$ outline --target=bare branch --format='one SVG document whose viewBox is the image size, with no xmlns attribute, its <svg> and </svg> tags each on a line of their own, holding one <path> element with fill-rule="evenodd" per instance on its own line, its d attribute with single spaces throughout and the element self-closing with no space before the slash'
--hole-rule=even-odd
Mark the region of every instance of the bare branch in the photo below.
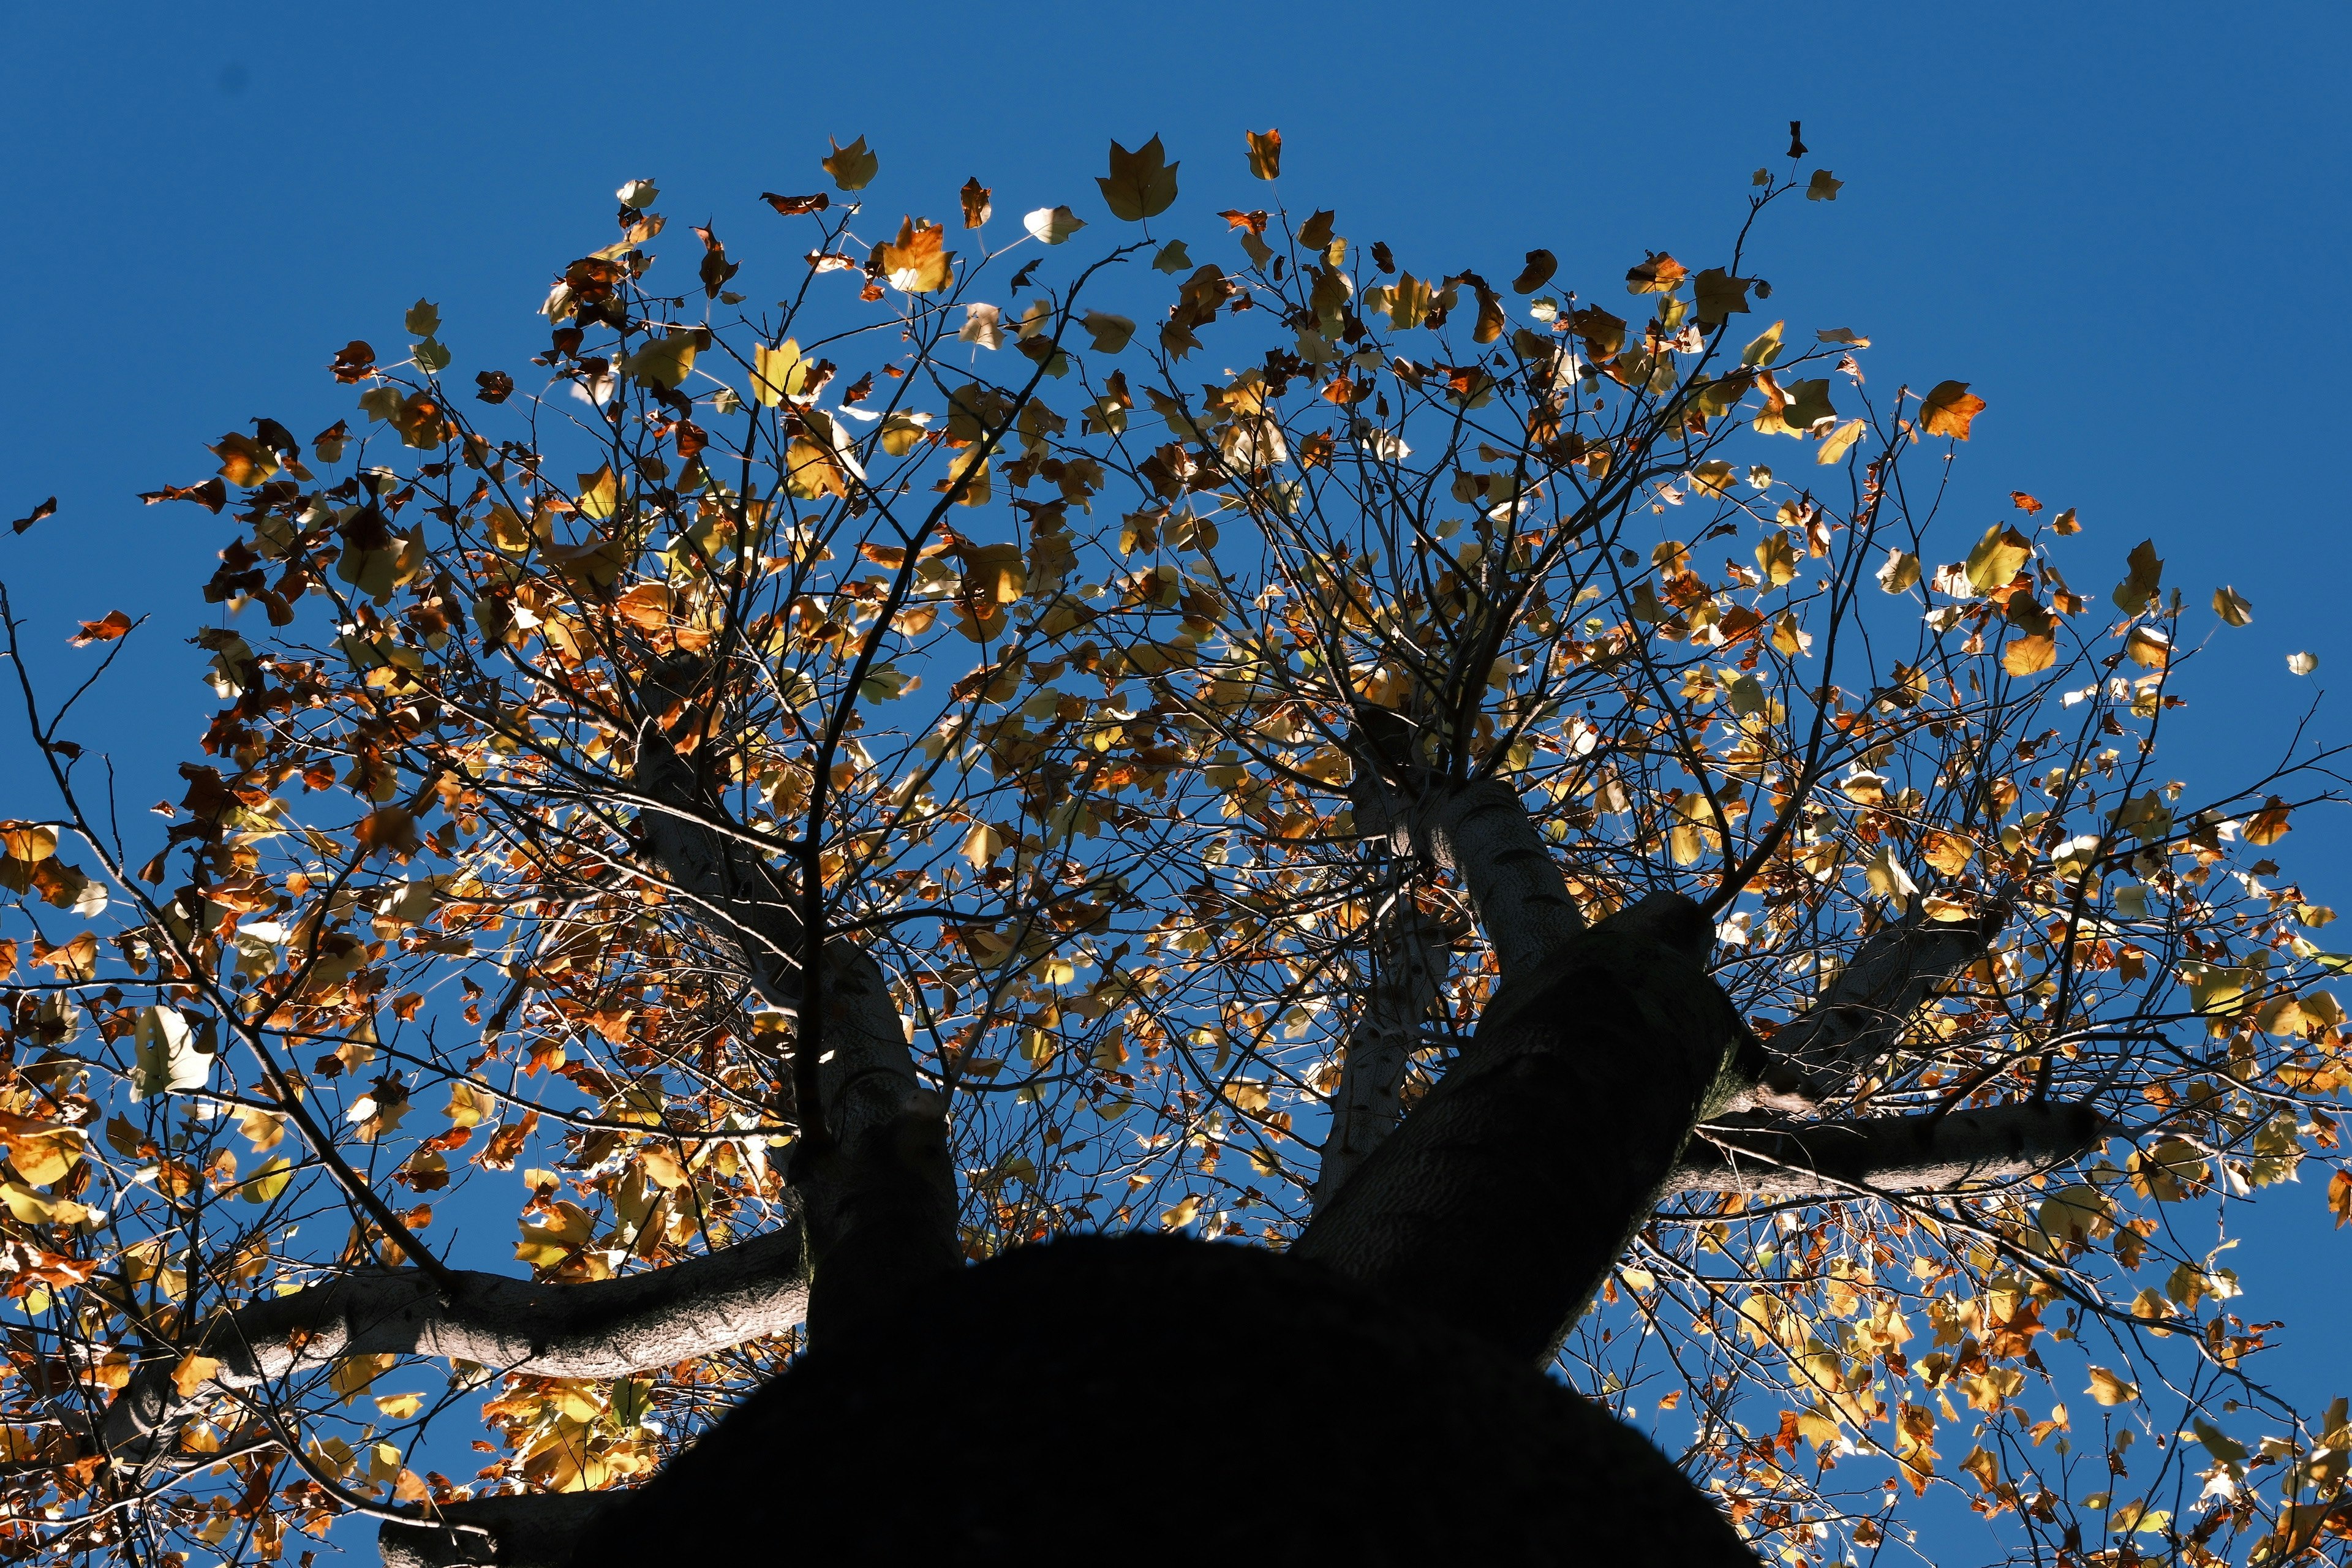
<svg viewBox="0 0 2352 1568">
<path fill-rule="evenodd" d="M 446 1296 L 430 1278 L 410 1270 L 355 1275 L 287 1296 L 260 1299 L 214 1321 L 196 1352 L 222 1363 L 210 1383 L 232 1392 L 330 1365 L 342 1356 L 387 1353 L 437 1356 L 546 1377 L 613 1378 L 675 1363 L 789 1330 L 805 1318 L 810 1279 L 803 1229 L 797 1220 L 742 1243 L 667 1268 L 593 1282 L 542 1284 L 480 1272 L 458 1271 L 456 1289 Z M 200 1407 L 207 1394 L 184 1400 L 173 1383 L 174 1365 L 161 1359 L 142 1364 L 108 1409 L 104 1428 L 110 1448 L 137 1454 Z"/>
<path fill-rule="evenodd" d="M 1730 1192 L 1761 1199 L 1829 1199 L 1883 1194 L 1950 1192 L 2028 1178 L 2080 1158 L 2102 1145 L 2116 1129 L 2095 1107 L 2077 1103 L 2027 1103 L 1980 1110 L 1818 1123 L 1788 1129 L 1708 1128 L 1693 1141 L 1667 1185 L 1668 1193 Z"/>
</svg>

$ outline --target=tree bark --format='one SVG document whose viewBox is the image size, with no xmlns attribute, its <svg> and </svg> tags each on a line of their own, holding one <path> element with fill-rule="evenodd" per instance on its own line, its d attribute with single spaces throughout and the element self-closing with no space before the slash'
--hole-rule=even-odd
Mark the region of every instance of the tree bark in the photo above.
<svg viewBox="0 0 2352 1568">
<path fill-rule="evenodd" d="M 2089 1154 L 2116 1131 L 2096 1108 L 2081 1103 L 2030 1104 L 1774 1128 L 1713 1128 L 1693 1141 L 1665 1188 L 1668 1194 L 1705 1191 L 1735 1193 L 1763 1200 L 1831 1199 L 1884 1194 L 1951 1192 L 2030 1177 Z"/>
<path fill-rule="evenodd" d="M 1955 922 L 1930 921 L 1916 910 L 1872 932 L 1811 1006 L 1775 1034 L 1766 1047 L 1772 1062 L 1750 1097 L 1753 1103 L 1790 1110 L 1809 1109 L 1844 1091 L 1871 1065 L 1894 1050 L 1911 1020 L 1930 998 L 1981 958 L 2005 920 L 1999 912 Z"/>
<path fill-rule="evenodd" d="M 1402 795 L 1361 766 L 1353 796 L 1358 824 L 1368 832 L 1386 832 L 1396 853 L 1418 858 L 1460 875 L 1478 925 L 1494 951 L 1506 988 L 1586 926 L 1560 870 L 1518 795 L 1505 782 L 1486 778 L 1455 788 L 1433 782 L 1413 798 Z"/>
<path fill-rule="evenodd" d="M 1441 987 L 1438 945 L 1443 933 L 1412 904 L 1408 889 L 1398 892 L 1395 906 L 1381 918 L 1379 936 L 1371 946 L 1362 1013 L 1345 1047 L 1339 1083 L 1329 1103 L 1329 1127 L 1310 1199 L 1318 1213 L 1402 1119 L 1401 1089 L 1418 1042 L 1420 1027 Z"/>
<path fill-rule="evenodd" d="M 1658 895 L 1568 942 L 1490 1009 L 1470 1047 L 1301 1235 L 1295 1250 L 1437 1321 L 1536 1363 L 1547 1361 L 1664 1189 L 1694 1127 L 1736 1088 L 1748 1035 L 1727 999 L 1700 966 L 1711 932 L 1695 903 L 1677 895 Z"/>
<path fill-rule="evenodd" d="M 429 1279 L 414 1269 L 355 1275 L 282 1297 L 258 1299 L 214 1321 L 194 1352 L 223 1363 L 208 1391 L 183 1400 L 173 1381 L 173 1364 L 163 1357 L 143 1363 L 109 1406 L 103 1431 L 112 1452 L 142 1456 L 218 1390 L 241 1391 L 356 1354 L 415 1354 L 470 1361 L 495 1371 L 567 1378 L 611 1378 L 657 1368 L 787 1331 L 805 1317 L 810 1282 L 803 1228 L 796 1219 L 749 1240 L 671 1267 L 595 1282 L 540 1284 L 487 1273 L 458 1272 L 459 1290 L 445 1300 Z"/>
</svg>

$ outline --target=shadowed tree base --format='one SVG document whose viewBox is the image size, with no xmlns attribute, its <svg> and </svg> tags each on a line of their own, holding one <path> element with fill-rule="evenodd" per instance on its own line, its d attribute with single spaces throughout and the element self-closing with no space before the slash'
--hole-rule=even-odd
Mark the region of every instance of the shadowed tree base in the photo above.
<svg viewBox="0 0 2352 1568">
<path fill-rule="evenodd" d="M 1540 1564 L 1631 1562 L 1753 1566 L 1754 1560 L 1714 1507 L 1642 1436 L 1510 1357 L 1389 1309 L 1315 1265 L 1242 1247 L 1128 1236 L 1071 1239 L 1021 1250 L 941 1280 L 889 1320 L 832 1340 L 749 1400 L 655 1480 L 599 1517 L 574 1561 L 582 1568 L 679 1563 L 966 1563 L 1195 1561 L 1231 1552 L 1260 1563 Z"/>
</svg>

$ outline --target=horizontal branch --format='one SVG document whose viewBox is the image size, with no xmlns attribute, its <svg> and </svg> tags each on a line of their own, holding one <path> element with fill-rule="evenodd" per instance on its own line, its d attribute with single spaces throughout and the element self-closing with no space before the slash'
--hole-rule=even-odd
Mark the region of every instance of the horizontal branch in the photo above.
<svg viewBox="0 0 2352 1568">
<path fill-rule="evenodd" d="M 491 1497 L 444 1504 L 437 1523 L 385 1521 L 379 1530 L 378 1547 L 384 1568 L 565 1568 L 591 1524 L 627 1493 L 574 1492 Z"/>
<path fill-rule="evenodd" d="M 1819 1123 L 1787 1129 L 1702 1128 L 1690 1142 L 1667 1185 L 1667 1193 L 1727 1192 L 1765 1200 L 1829 1199 L 1874 1194 L 1947 1193 L 2029 1178 L 2078 1159 L 2100 1147 L 2116 1130 L 2094 1107 L 2077 1103 L 2045 1103 Z"/>
<path fill-rule="evenodd" d="M 792 1329 L 804 1319 L 810 1281 L 803 1228 L 796 1215 L 787 1225 L 726 1248 L 658 1269 L 586 1283 L 539 1283 L 481 1272 L 457 1271 L 457 1289 L 445 1296 L 430 1279 L 413 1269 L 359 1274 L 283 1296 L 257 1300 L 213 1321 L 195 1352 L 222 1363 L 210 1384 L 235 1392 L 361 1354 L 413 1354 L 467 1361 L 498 1371 L 555 1378 L 612 1378 L 662 1367 Z M 173 1381 L 174 1365 L 161 1358 L 143 1364 L 109 1407 L 104 1427 L 110 1448 L 138 1455 L 207 1395 L 183 1398 Z"/>
</svg>

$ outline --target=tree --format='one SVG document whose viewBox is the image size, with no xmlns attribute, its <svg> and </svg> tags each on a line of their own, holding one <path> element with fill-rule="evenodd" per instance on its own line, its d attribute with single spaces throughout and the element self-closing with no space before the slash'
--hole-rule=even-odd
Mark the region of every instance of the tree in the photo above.
<svg viewBox="0 0 2352 1568">
<path fill-rule="evenodd" d="M 1267 1243 L 1310 1319 L 1543 1366 L 1658 1438 L 1757 1549 L 1870 1548 L 1933 1486 L 2003 1521 L 2019 1555 L 2342 1556 L 2344 1403 L 2315 1415 L 2257 1375 L 2268 1335 L 2227 1309 L 2239 1283 L 2183 1205 L 2242 1202 L 2338 1148 L 2328 1100 L 2351 1072 L 2315 905 L 2269 858 L 2298 814 L 2339 794 L 2338 750 L 2303 743 L 2210 794 L 2166 777 L 2155 744 L 2196 654 L 2192 611 L 2145 542 L 2105 600 L 2068 585 L 2082 523 L 2021 491 L 1989 522 L 1952 479 L 1984 401 L 1958 381 L 1874 391 L 1854 331 L 1761 327 L 1750 240 L 1769 209 L 1838 194 L 1828 171 L 1763 172 L 1720 266 L 1650 252 L 1625 274 L 1633 318 L 1559 288 L 1540 249 L 1511 282 L 1412 272 L 1320 211 L 1229 210 L 1223 240 L 1155 237 L 1179 174 L 1155 136 L 1098 182 L 1123 242 L 1062 262 L 1086 221 L 1055 205 L 991 250 L 991 192 L 966 184 L 959 220 L 875 226 L 833 193 L 762 198 L 812 246 L 768 310 L 712 226 L 658 274 L 651 183 L 622 187 L 618 241 L 569 263 L 548 296 L 544 392 L 488 369 L 467 390 L 423 300 L 397 359 L 353 340 L 330 367 L 360 405 L 306 444 L 272 418 L 220 439 L 216 477 L 150 493 L 234 521 L 198 637 L 220 703 L 153 858 L 118 826 L 110 780 L 26 673 L 19 610 L 0 605 L 54 811 L 6 825 L 9 1216 L 11 1553 L 272 1558 L 346 1511 L 377 1513 L 398 1562 L 541 1552 L 800 1354 L 815 1369 L 943 1290 L 1095 1290 L 1119 1249 L 1045 1248 L 1076 1274 L 1038 1273 L 1021 1248 L 1066 1232 L 1141 1226 Z M 519 1198 L 523 1279 L 456 1265 L 446 1215 Z M 457 1426 L 493 1458 L 463 1486 L 436 1469 Z M 838 193 L 876 177 L 862 137 L 824 160 Z M 96 680 L 138 621 L 86 622 Z M 1278 175 L 1273 132 L 1249 137 L 1252 173 Z"/>
</svg>

